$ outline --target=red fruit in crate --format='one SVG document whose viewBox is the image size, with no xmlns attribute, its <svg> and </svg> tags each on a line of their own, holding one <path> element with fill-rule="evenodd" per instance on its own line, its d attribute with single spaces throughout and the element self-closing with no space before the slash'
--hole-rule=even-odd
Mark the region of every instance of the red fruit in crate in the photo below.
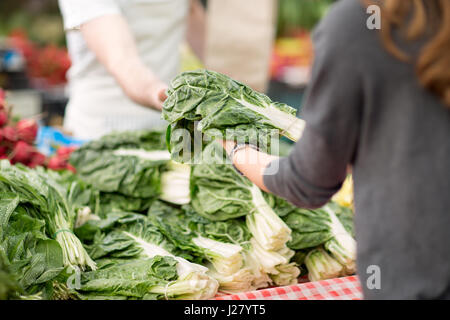
<svg viewBox="0 0 450 320">
<path fill-rule="evenodd" d="M 62 146 L 57 149 L 56 154 L 57 156 L 66 160 L 68 160 L 69 159 L 72 152 L 76 150 L 76 147 L 72 146 L 68 147 L 66 146 Z"/>
<path fill-rule="evenodd" d="M 17 162 L 21 163 L 26 164 L 31 160 L 31 157 L 34 151 L 33 147 L 27 143 L 23 141 L 18 141 L 15 145 L 12 151 L 11 156 L 12 154 L 11 162 L 13 163 L 17 163 Z"/>
<path fill-rule="evenodd" d="M 0 127 L 3 127 L 8 121 L 8 115 L 5 109 L 1 109 L 0 107 Z M 1 103 L 0 101 L 0 105 L 1 107 Z"/>
<path fill-rule="evenodd" d="M 16 126 L 18 137 L 19 139 L 29 143 L 33 143 L 35 140 L 37 135 L 38 129 L 38 125 L 36 121 L 32 119 L 23 119 L 19 121 L 18 122 Z"/>
<path fill-rule="evenodd" d="M 7 126 L 2 129 L 3 140 L 10 142 L 15 142 L 19 139 L 18 138 L 17 132 L 15 128 L 10 126 Z"/>
<path fill-rule="evenodd" d="M 37 166 L 42 166 L 45 164 L 46 160 L 46 156 L 42 154 L 40 152 L 34 151 L 31 156 L 31 160 L 28 166 L 32 168 L 34 168 Z"/>
<path fill-rule="evenodd" d="M 47 167 L 50 169 L 55 170 L 61 170 L 66 168 L 67 164 L 67 162 L 63 159 L 57 156 L 54 156 L 49 159 Z"/>
</svg>

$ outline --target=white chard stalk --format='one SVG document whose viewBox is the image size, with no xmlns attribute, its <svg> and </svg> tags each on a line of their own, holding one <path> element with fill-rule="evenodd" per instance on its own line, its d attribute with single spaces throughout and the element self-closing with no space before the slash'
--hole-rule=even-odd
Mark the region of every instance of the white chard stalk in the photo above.
<svg viewBox="0 0 450 320">
<path fill-rule="evenodd" d="M 148 242 L 143 239 L 132 234 L 128 232 L 124 231 L 124 234 L 134 240 L 142 250 L 142 255 L 149 258 L 152 258 L 156 256 L 168 256 L 174 258 L 178 262 L 177 267 L 177 271 L 178 275 L 182 278 L 193 273 L 204 274 L 208 271 L 208 268 L 194 263 L 192 263 L 183 258 L 175 256 L 159 246 Z"/>
<path fill-rule="evenodd" d="M 295 263 L 288 263 L 295 253 L 295 252 L 285 246 L 280 251 L 270 251 L 266 250 L 253 238 L 250 240 L 251 244 L 251 248 L 246 255 L 246 264 L 252 271 L 255 278 L 252 285 L 256 288 L 263 288 L 274 283 L 279 286 L 289 285 L 297 283 L 297 279 L 300 274 L 300 270 Z"/>
<path fill-rule="evenodd" d="M 185 164 L 177 163 L 171 161 L 168 166 L 169 170 L 162 173 L 161 176 L 161 192 L 160 199 L 165 201 L 179 205 L 182 205 L 190 203 L 190 166 Z"/>
<path fill-rule="evenodd" d="M 334 212 L 330 208 L 326 207 L 325 208 L 331 219 L 331 230 L 334 237 L 325 243 L 324 246 L 331 254 L 336 260 L 344 266 L 344 275 L 353 275 L 356 271 L 356 242 L 354 238 L 347 232 L 342 224 L 339 220 Z"/>
<path fill-rule="evenodd" d="M 246 216 L 246 223 L 249 230 L 253 236 L 265 250 L 276 251 L 282 249 L 289 240 L 291 240 L 291 230 L 285 223 L 273 210 L 265 200 L 261 191 L 255 184 L 251 187 L 252 199 L 256 210 Z"/>
<path fill-rule="evenodd" d="M 220 242 L 207 238 L 202 237 L 198 237 L 193 239 L 194 244 L 197 246 L 207 250 L 207 255 L 209 260 L 213 265 L 217 272 L 224 275 L 231 275 L 237 272 L 242 268 L 243 264 L 243 258 L 241 253 L 243 249 L 241 246 L 233 244 Z"/>
<path fill-rule="evenodd" d="M 337 261 L 327 253 L 324 249 L 319 247 L 310 251 L 307 255 L 305 259 L 305 264 L 308 270 L 308 277 L 310 281 L 317 281 L 335 278 L 339 277 L 344 271 L 344 267 Z"/>
<path fill-rule="evenodd" d="M 298 278 L 300 274 L 300 270 L 295 263 L 291 263 L 287 264 L 283 264 L 275 267 L 277 273 L 270 274 L 270 276 L 273 280 L 276 285 L 279 286 L 284 286 L 293 285 L 297 283 L 298 282 Z"/>
<path fill-rule="evenodd" d="M 255 112 L 260 114 L 271 121 L 273 125 L 281 130 L 281 134 L 289 139 L 293 141 L 297 141 L 301 138 L 305 125 L 305 121 L 300 119 L 295 116 L 288 113 L 284 112 L 272 105 L 270 105 L 264 108 L 253 104 L 248 102 L 244 99 L 234 99 L 246 107 Z"/>
<path fill-rule="evenodd" d="M 252 283 L 254 279 L 254 276 L 249 268 L 242 268 L 235 273 L 230 275 L 225 275 L 216 271 L 212 265 L 209 269 L 208 275 L 215 279 L 219 282 L 219 288 L 221 292 L 229 293 L 244 292 L 250 291 L 254 289 Z"/>
</svg>

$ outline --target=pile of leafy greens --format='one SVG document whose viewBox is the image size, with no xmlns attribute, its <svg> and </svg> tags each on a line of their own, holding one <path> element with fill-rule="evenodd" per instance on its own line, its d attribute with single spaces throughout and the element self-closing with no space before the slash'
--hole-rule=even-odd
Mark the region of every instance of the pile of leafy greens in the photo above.
<svg viewBox="0 0 450 320">
<path fill-rule="evenodd" d="M 7 192 L 3 188 L 0 199 L 0 299 L 36 299 L 52 297 L 52 283 L 63 269 L 63 253 L 59 243 L 46 235 L 45 221 L 37 218 L 36 208 L 27 204 L 20 203 L 20 198 L 16 194 Z"/>
<path fill-rule="evenodd" d="M 211 142 L 211 138 L 224 138 L 258 145 L 261 150 L 269 151 L 273 138 L 278 140 L 281 134 L 294 141 L 300 139 L 304 126 L 304 122 L 296 116 L 296 109 L 281 103 L 274 102 L 264 94 L 257 92 L 245 85 L 217 72 L 206 70 L 185 72 L 173 79 L 168 90 L 168 97 L 164 104 L 162 116 L 170 123 L 167 132 L 167 140 L 172 159 L 181 162 L 193 162 L 201 153 L 204 144 Z M 204 137 L 197 138 L 200 131 Z"/>
<path fill-rule="evenodd" d="M 258 187 L 245 177 L 239 174 L 232 165 L 226 164 L 211 164 L 215 160 L 209 160 L 210 156 L 215 156 L 215 154 L 205 154 L 203 157 L 207 160 L 205 163 L 193 165 L 190 178 L 191 184 L 191 203 L 193 208 L 197 213 L 206 218 L 213 221 L 225 221 L 234 218 L 245 216 L 248 229 L 263 248 L 267 250 L 280 250 L 291 238 L 291 231 L 285 223 L 273 210 L 274 201 L 274 197 L 261 191 Z M 216 148 L 223 148 L 214 142 L 209 145 L 216 145 Z"/>
<path fill-rule="evenodd" d="M 82 276 L 80 288 L 77 290 L 81 299 L 91 300 L 130 299 L 186 299 L 190 300 L 195 299 L 207 299 L 211 298 L 216 294 L 218 285 L 216 281 L 208 277 L 197 272 L 192 272 L 184 274 L 180 274 L 179 268 L 180 262 L 173 257 L 165 255 L 155 255 L 151 258 L 141 259 L 125 261 L 99 270 L 85 273 Z"/>
<path fill-rule="evenodd" d="M 166 200 L 181 204 L 189 202 L 189 167 L 184 167 L 171 162 L 165 143 L 165 132 L 158 130 L 142 130 L 140 131 L 113 133 L 86 144 L 71 154 L 70 161 L 77 171 L 78 177 L 89 184 L 99 192 L 99 213 L 106 213 L 112 211 L 126 211 L 143 212 L 147 210 L 153 200 L 161 196 Z"/>
<path fill-rule="evenodd" d="M 73 233 L 73 228 L 75 221 L 79 204 L 74 200 L 74 196 L 80 189 L 76 182 L 70 183 L 68 187 L 58 182 L 53 173 L 45 171 L 43 168 L 31 169 L 21 165 L 11 165 L 7 160 L 0 161 L 0 186 L 1 194 L 0 199 L 9 194 L 14 194 L 17 200 L 21 205 L 19 210 L 24 211 L 23 217 L 32 217 L 41 221 L 42 227 L 47 237 L 54 238 L 62 250 L 63 266 L 75 266 L 83 269 L 88 268 L 95 269 L 95 264 L 84 249 L 81 242 Z M 55 242 L 47 242 L 52 244 L 53 247 Z M 20 224 L 24 224 L 23 220 Z"/>
<path fill-rule="evenodd" d="M 353 213 L 351 209 L 343 207 L 332 201 L 320 209 L 307 209 L 297 208 L 282 199 L 277 199 L 275 209 L 286 223 L 292 231 L 292 239 L 287 243 L 288 247 L 299 252 L 306 253 L 300 263 L 303 263 L 307 253 L 320 248 L 318 252 L 314 251 L 309 257 L 320 257 L 319 261 L 323 263 L 329 260 L 331 267 L 337 269 L 332 266 L 340 265 L 338 275 L 350 275 L 355 273 L 356 269 L 356 243 L 354 239 L 353 218 Z M 318 273 L 314 276 L 314 270 L 310 269 L 316 264 L 309 262 L 306 266 L 313 278 L 317 280 L 317 274 L 327 274 L 325 273 Z M 327 255 L 322 254 L 325 250 Z"/>
<path fill-rule="evenodd" d="M 156 227 L 149 223 L 144 215 L 124 212 L 111 212 L 105 219 L 89 221 L 76 230 L 79 237 L 85 241 L 89 253 L 98 262 L 99 270 L 85 275 L 78 291 L 83 299 L 95 299 L 101 296 L 128 299 L 148 299 L 152 298 L 181 299 L 207 299 L 212 297 L 216 294 L 218 287 L 218 282 L 206 274 L 209 269 L 205 267 L 187 260 L 195 260 L 193 256 L 173 245 Z M 153 273 L 153 266 L 160 268 L 170 271 L 171 276 L 167 278 L 165 273 Z M 145 272 L 145 266 L 150 269 L 140 278 L 141 272 Z"/>
<path fill-rule="evenodd" d="M 184 206 L 180 209 L 174 209 L 162 203 L 155 203 L 150 209 L 148 214 L 150 222 L 154 225 L 178 247 L 186 252 L 190 252 L 208 263 L 202 262 L 209 267 L 209 274 L 220 282 L 220 291 L 227 292 L 246 291 L 267 286 L 271 284 L 284 285 L 295 283 L 300 272 L 295 265 L 288 263 L 294 252 L 286 248 L 278 251 L 264 250 L 258 243 L 246 225 L 245 220 L 240 218 L 223 221 L 212 221 L 196 213 L 191 206 Z"/>
<path fill-rule="evenodd" d="M 238 174 L 230 164 L 214 164 L 213 160 L 209 161 L 209 157 L 217 155 L 212 152 L 203 154 L 206 163 L 193 165 L 191 172 L 191 207 L 201 216 L 212 221 L 223 221 L 227 222 L 233 219 L 245 218 L 247 228 L 252 235 L 254 243 L 253 247 L 272 252 L 285 252 L 290 260 L 292 256 L 291 250 L 310 250 L 322 245 L 344 268 L 342 275 L 354 274 L 355 270 L 356 243 L 353 237 L 353 215 L 351 209 L 346 209 L 334 203 L 330 203 L 322 208 L 315 210 L 310 210 L 297 208 L 283 199 L 262 192 L 259 188 L 246 178 Z M 210 144 L 208 148 L 214 145 L 219 148 L 216 142 Z M 265 262 L 271 259 L 259 257 Z"/>
<path fill-rule="evenodd" d="M 163 115 L 171 124 L 168 130 L 113 133 L 86 144 L 72 154 L 70 160 L 78 173 L 48 171 L 40 167 L 33 169 L 0 161 L 0 299 L 210 299 L 218 292 L 243 292 L 274 285 L 281 286 L 297 283 L 298 275 L 307 273 L 312 281 L 353 274 L 355 270 L 355 247 L 352 210 L 331 202 L 321 209 L 310 210 L 297 208 L 285 200 L 264 192 L 234 169 L 220 144 L 212 141 L 199 148 L 202 161 L 188 165 L 171 159 L 184 160 L 174 154 L 179 145 L 174 129 L 184 127 L 192 134 L 203 132 L 211 140 L 230 130 L 231 135 L 245 140 L 273 138 L 267 129 L 295 140 L 300 136 L 303 124 L 288 106 L 278 104 L 245 86 L 222 75 L 207 70 L 182 74 L 173 81 Z M 74 286 L 68 284 L 74 270 L 78 278 Z M 167 140 L 172 153 L 167 150 Z"/>
</svg>

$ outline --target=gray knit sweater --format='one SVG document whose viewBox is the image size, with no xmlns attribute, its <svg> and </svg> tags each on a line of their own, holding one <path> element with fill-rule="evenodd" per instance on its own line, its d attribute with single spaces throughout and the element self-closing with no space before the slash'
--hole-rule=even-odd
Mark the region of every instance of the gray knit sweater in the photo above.
<svg viewBox="0 0 450 320">
<path fill-rule="evenodd" d="M 413 64 L 401 63 L 383 48 L 377 31 L 366 28 L 367 15 L 359 0 L 342 0 L 336 3 L 314 32 L 315 58 L 311 80 L 302 114 L 307 123 L 303 136 L 289 156 L 278 161 L 279 169 L 276 174 L 263 176 L 267 189 L 301 207 L 317 207 L 325 204 L 340 187 L 346 175 L 347 165 L 352 165 L 355 188 L 355 219 L 358 257 L 358 271 L 365 297 L 369 299 L 409 299 L 450 298 L 450 111 L 438 98 L 421 87 L 415 74 Z M 372 283 L 370 267 L 379 266 L 381 285 L 379 289 L 369 289 L 367 282 Z M 418 44 L 400 44 L 413 55 L 417 52 Z"/>
</svg>

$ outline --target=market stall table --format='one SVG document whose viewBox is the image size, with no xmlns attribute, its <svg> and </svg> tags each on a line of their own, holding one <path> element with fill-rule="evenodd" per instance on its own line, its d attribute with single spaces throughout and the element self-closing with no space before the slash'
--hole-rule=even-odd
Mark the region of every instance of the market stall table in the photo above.
<svg viewBox="0 0 450 320">
<path fill-rule="evenodd" d="M 219 295 L 215 297 L 215 300 L 360 300 L 363 298 L 360 284 L 357 276 L 351 276 L 347 277 L 312 282 L 301 283 L 294 285 L 282 287 L 277 287 L 259 290 L 228 295 Z"/>
</svg>

